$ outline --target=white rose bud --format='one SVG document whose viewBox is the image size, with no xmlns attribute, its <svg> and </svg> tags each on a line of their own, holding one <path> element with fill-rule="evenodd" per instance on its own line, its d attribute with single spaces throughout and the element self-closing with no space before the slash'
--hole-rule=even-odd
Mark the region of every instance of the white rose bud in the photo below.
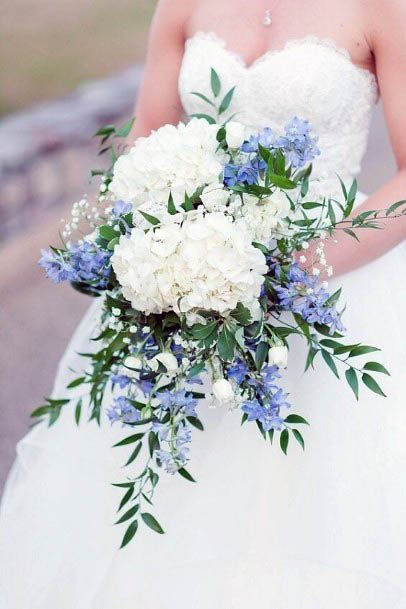
<svg viewBox="0 0 406 609">
<path fill-rule="evenodd" d="M 223 378 L 218 380 L 214 381 L 212 385 L 212 391 L 215 398 L 220 402 L 231 402 L 234 400 L 235 396 L 233 388 L 230 382 Z"/>
<path fill-rule="evenodd" d="M 288 359 L 288 350 L 286 346 L 281 345 L 277 345 L 270 348 L 268 356 L 268 360 L 269 364 L 278 366 L 280 368 L 286 368 Z"/>
<path fill-rule="evenodd" d="M 229 121 L 226 125 L 226 141 L 229 148 L 233 149 L 237 149 L 242 145 L 245 140 L 245 127 L 240 123 L 236 121 Z"/>
<path fill-rule="evenodd" d="M 178 369 L 178 363 L 176 357 L 172 354 L 168 352 L 165 352 L 158 354 L 152 358 L 149 362 L 151 369 L 155 371 L 158 369 L 160 363 L 165 367 L 169 375 L 174 376 Z"/>
<path fill-rule="evenodd" d="M 125 358 L 124 362 L 124 366 L 125 366 L 132 369 L 141 369 L 142 366 L 142 362 L 141 358 L 134 356 L 129 356 Z"/>
</svg>

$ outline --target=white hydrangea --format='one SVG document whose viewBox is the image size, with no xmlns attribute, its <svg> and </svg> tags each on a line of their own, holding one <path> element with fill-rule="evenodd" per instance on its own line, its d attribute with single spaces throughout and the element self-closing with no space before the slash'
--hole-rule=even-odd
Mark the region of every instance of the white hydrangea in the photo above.
<svg viewBox="0 0 406 609">
<path fill-rule="evenodd" d="M 223 166 L 223 152 L 217 150 L 218 144 L 216 138 L 218 126 L 209 124 L 206 120 L 194 118 L 187 125 L 180 122 L 178 126 L 166 125 L 154 132 L 148 137 L 138 139 L 127 155 L 122 155 L 117 161 L 114 168 L 114 176 L 109 188 L 115 198 L 131 202 L 135 209 L 147 202 L 153 202 L 167 206 L 170 191 L 176 204 L 182 204 L 186 192 L 190 196 L 201 186 L 218 183 Z"/>
<path fill-rule="evenodd" d="M 258 299 L 266 270 L 265 256 L 252 245 L 250 232 L 243 226 L 239 226 L 222 213 L 215 212 L 204 215 L 196 214 L 188 215 L 183 223 L 170 222 L 147 232 L 135 227 L 129 237 L 122 236 L 112 258 L 113 267 L 125 298 L 130 301 L 133 307 L 148 314 L 172 310 L 185 313 L 191 321 L 195 319 L 195 310 L 213 310 L 225 315 L 240 302 L 249 308 L 255 317 L 258 311 Z"/>
<path fill-rule="evenodd" d="M 226 206 L 230 198 L 230 192 L 220 183 L 215 183 L 205 187 L 202 193 L 200 198 L 206 210 L 213 212 L 214 211 L 222 211 Z"/>
<path fill-rule="evenodd" d="M 243 223 L 251 233 L 253 241 L 257 241 L 265 245 L 269 245 L 271 241 L 284 225 L 283 219 L 291 213 L 289 201 L 284 193 L 277 189 L 271 196 L 260 200 L 254 196 L 246 194 L 243 195 L 243 203 L 239 209 L 239 214 L 240 218 L 239 223 Z"/>
</svg>

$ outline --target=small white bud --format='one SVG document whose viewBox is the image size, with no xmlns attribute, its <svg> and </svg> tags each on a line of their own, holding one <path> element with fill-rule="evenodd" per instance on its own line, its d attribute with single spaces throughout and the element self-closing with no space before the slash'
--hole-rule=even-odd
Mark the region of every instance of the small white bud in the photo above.
<svg viewBox="0 0 406 609">
<path fill-rule="evenodd" d="M 213 382 L 212 387 L 212 392 L 216 400 L 223 403 L 226 403 L 234 401 L 235 394 L 232 386 L 230 382 L 223 378 L 217 380 Z"/>
<path fill-rule="evenodd" d="M 268 362 L 281 368 L 286 368 L 288 359 L 288 350 L 286 346 L 282 345 L 276 345 L 271 347 L 268 354 Z"/>
</svg>

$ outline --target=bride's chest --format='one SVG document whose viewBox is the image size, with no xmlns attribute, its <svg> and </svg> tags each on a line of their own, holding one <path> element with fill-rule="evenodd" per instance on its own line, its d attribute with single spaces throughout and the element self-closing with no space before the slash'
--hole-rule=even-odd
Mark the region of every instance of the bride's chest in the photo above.
<svg viewBox="0 0 406 609">
<path fill-rule="evenodd" d="M 376 80 L 371 73 L 353 64 L 348 54 L 329 41 L 315 38 L 307 38 L 290 42 L 282 50 L 267 52 L 250 66 L 246 66 L 240 57 L 226 48 L 224 41 L 212 34 L 202 33 L 196 35 L 187 42 L 179 79 L 179 89 L 182 102 L 187 113 L 213 113 L 213 107 L 193 93 L 201 93 L 217 103 L 231 87 L 237 87 L 229 109 L 224 115 L 225 119 L 236 113 L 236 119 L 254 128 L 268 126 L 279 128 L 295 114 L 309 120 L 319 135 L 340 128 L 346 131 L 352 127 L 357 128 L 368 120 L 369 114 L 377 96 Z M 221 80 L 221 91 L 217 100 L 213 96 L 210 84 L 211 67 L 215 69 Z"/>
</svg>

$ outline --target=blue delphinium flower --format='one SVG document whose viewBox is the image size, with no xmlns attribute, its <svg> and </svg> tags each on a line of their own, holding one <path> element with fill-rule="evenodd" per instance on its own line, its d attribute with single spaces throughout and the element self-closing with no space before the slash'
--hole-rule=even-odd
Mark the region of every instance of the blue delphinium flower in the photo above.
<svg viewBox="0 0 406 609">
<path fill-rule="evenodd" d="M 131 403 L 125 396 L 120 396 L 114 400 L 112 407 L 107 411 L 107 415 L 110 421 L 113 423 L 117 421 L 120 421 L 124 423 L 134 423 L 139 421 L 141 417 L 140 413 Z"/>
<path fill-rule="evenodd" d="M 123 389 L 131 383 L 131 379 L 127 376 L 125 375 L 115 374 L 111 376 L 111 380 L 113 384 L 117 384 L 121 389 Z"/>
<path fill-rule="evenodd" d="M 51 279 L 55 283 L 60 283 L 64 281 L 77 281 L 77 273 L 70 261 L 68 252 L 61 253 L 49 249 L 47 250 L 40 250 L 42 255 L 39 261 L 40 266 L 44 269 L 47 277 Z"/>
<path fill-rule="evenodd" d="M 124 200 L 119 200 L 117 201 L 116 201 L 112 210 L 112 214 L 117 217 L 119 217 L 128 213 L 132 211 L 132 207 L 131 203 L 123 201 Z"/>
<path fill-rule="evenodd" d="M 294 117 L 290 122 L 285 125 L 285 135 L 280 137 L 274 142 L 273 146 L 282 150 L 288 161 L 295 169 L 303 166 L 307 163 L 312 161 L 320 152 L 317 146 L 317 138 L 310 136 L 311 127 L 308 121 Z"/>
<path fill-rule="evenodd" d="M 90 282 L 99 288 L 103 288 L 107 285 L 111 271 L 110 260 L 112 253 L 104 251 L 95 244 L 85 241 L 79 244 L 72 245 L 69 251 L 71 263 L 77 274 L 77 281 L 86 282 Z"/>
<path fill-rule="evenodd" d="M 258 151 L 258 145 L 260 144 L 267 149 L 271 148 L 275 140 L 274 134 L 271 128 L 265 128 L 264 130 L 258 133 L 251 136 L 248 141 L 244 142 L 241 148 L 242 151 L 248 153 L 253 153 Z"/>
<path fill-rule="evenodd" d="M 242 404 L 242 410 L 247 416 L 249 421 L 258 421 L 266 432 L 272 429 L 279 430 L 283 428 L 284 424 L 283 420 L 280 416 L 280 410 L 283 408 L 290 408 L 290 404 L 287 400 L 287 394 L 274 382 L 281 377 L 278 366 L 273 365 L 265 365 L 261 370 L 259 378 L 250 378 L 248 383 L 255 391 L 255 399 L 247 400 Z"/>
<path fill-rule="evenodd" d="M 247 366 L 245 362 L 238 358 L 235 362 L 228 367 L 226 371 L 227 378 L 235 381 L 239 385 L 242 383 L 249 371 Z"/>
<path fill-rule="evenodd" d="M 225 166 L 224 173 L 224 184 L 229 187 L 233 187 L 237 184 L 243 184 L 252 185 L 258 182 L 258 169 L 255 163 L 248 162 L 248 163 L 241 165 L 235 165 L 229 164 Z"/>
<path fill-rule="evenodd" d="M 285 274 L 282 280 L 282 285 L 274 287 L 278 298 L 278 305 L 283 309 L 299 315 L 306 321 L 311 324 L 317 323 L 323 325 L 327 325 L 331 335 L 336 331 L 341 332 L 345 331 L 340 315 L 335 306 L 326 304 L 330 296 L 326 290 L 320 285 L 317 277 L 310 276 L 295 262 Z M 275 267 L 275 273 L 278 278 L 282 277 L 280 267 Z"/>
<path fill-rule="evenodd" d="M 140 378 L 139 380 L 136 380 L 137 385 L 144 395 L 145 396 L 149 396 L 151 393 L 154 387 L 154 382 L 150 381 L 152 380 L 144 379 Z"/>
<path fill-rule="evenodd" d="M 168 449 L 159 449 L 155 451 L 155 455 L 161 462 L 167 472 L 174 474 L 188 462 L 190 449 L 189 447 L 192 437 L 191 431 L 185 422 L 181 422 L 178 426 L 175 437 L 171 439 L 170 428 L 168 425 L 158 424 L 154 424 L 153 429 L 158 435 L 159 440 L 169 444 Z"/>
<path fill-rule="evenodd" d="M 172 412 L 182 411 L 187 416 L 191 416 L 196 417 L 197 415 L 196 411 L 197 401 L 193 396 L 187 393 L 185 389 L 182 389 L 174 391 L 166 390 L 158 394 L 157 397 L 159 399 L 162 410 L 168 410 Z"/>
<path fill-rule="evenodd" d="M 261 424 L 264 431 L 266 432 L 272 430 L 270 429 L 281 430 L 284 426 L 284 422 L 279 413 L 279 409 L 269 405 L 265 406 L 260 403 L 257 399 L 244 402 L 242 406 L 242 410 L 247 416 L 249 421 L 257 421 Z"/>
<path fill-rule="evenodd" d="M 64 281 L 68 281 L 90 283 L 96 288 L 102 289 L 106 287 L 110 276 L 111 271 L 110 260 L 112 253 L 102 250 L 95 244 L 85 241 L 81 243 L 72 245 L 66 252 L 55 252 L 51 250 L 42 250 L 42 256 L 39 263 L 45 270 L 47 276 L 56 283 Z"/>
</svg>

